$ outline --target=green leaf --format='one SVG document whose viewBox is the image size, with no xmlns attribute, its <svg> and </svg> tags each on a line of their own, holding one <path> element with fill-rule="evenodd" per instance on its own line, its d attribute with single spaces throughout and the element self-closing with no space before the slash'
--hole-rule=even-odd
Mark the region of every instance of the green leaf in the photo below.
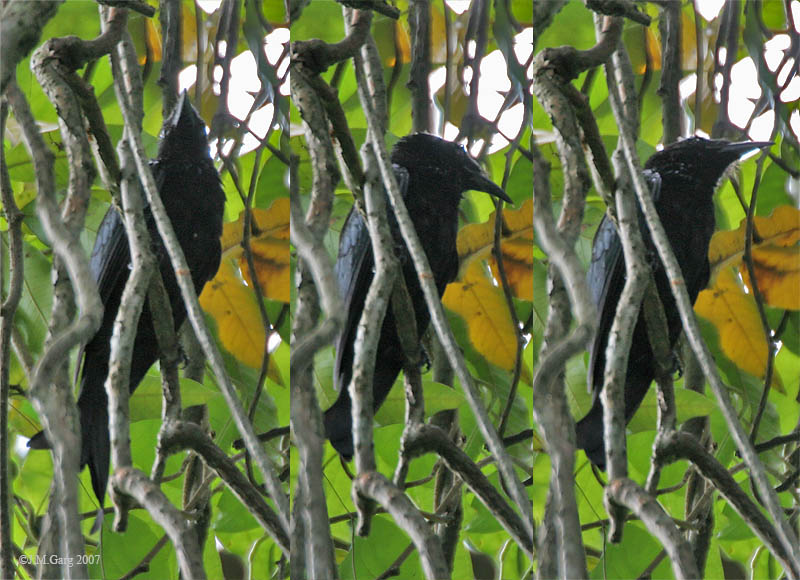
<svg viewBox="0 0 800 580">
<path fill-rule="evenodd" d="M 236 533 L 251 530 L 259 527 L 259 525 L 250 513 L 232 493 L 226 487 L 222 492 L 213 510 L 212 527 L 216 531 L 228 533 Z"/>
<path fill-rule="evenodd" d="M 703 394 L 683 388 L 675 388 L 675 395 L 676 407 L 678 423 L 682 423 L 693 417 L 708 415 L 716 408 L 716 401 Z M 656 388 L 653 383 L 636 414 L 629 424 L 629 428 L 635 432 L 655 429 L 657 423 L 658 407 Z"/>
<path fill-rule="evenodd" d="M 148 524 L 136 513 L 130 513 L 128 517 L 128 527 L 125 534 L 116 533 L 111 528 L 112 518 L 108 517 L 104 518 L 102 534 L 103 538 L 102 565 L 103 577 L 118 578 L 132 571 L 152 549 L 158 541 L 159 537 L 153 532 Z M 159 571 L 150 569 L 151 573 L 159 574 Z M 160 573 L 164 574 L 168 571 L 162 568 Z"/>
</svg>

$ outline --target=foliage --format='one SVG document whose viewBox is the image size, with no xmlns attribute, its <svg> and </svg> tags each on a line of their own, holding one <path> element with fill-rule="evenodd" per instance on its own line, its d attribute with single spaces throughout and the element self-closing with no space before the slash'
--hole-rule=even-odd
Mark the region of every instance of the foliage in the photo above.
<svg viewBox="0 0 800 580">
<path fill-rule="evenodd" d="M 742 162 L 730 181 L 725 180 L 715 198 L 718 231 L 711 245 L 712 283 L 696 303 L 705 337 L 733 398 L 741 423 L 758 444 L 796 431 L 800 407 L 798 400 L 797 264 L 798 260 L 798 101 L 784 90 L 798 82 L 796 69 L 765 60 L 765 42 L 782 33 L 796 40 L 798 28 L 788 13 L 798 7 L 796 2 L 726 3 L 722 14 L 706 20 L 692 3 L 680 3 L 681 38 L 679 56 L 682 91 L 679 106 L 684 135 L 700 132 L 718 138 L 748 140 L 748 130 L 762 130 L 758 139 L 775 141 L 768 157 Z M 754 577 L 777 578 L 784 573 L 752 529 L 712 487 L 706 495 L 712 499 L 711 512 L 703 521 L 714 527 L 705 535 L 708 545 L 698 544 L 699 511 L 692 511 L 697 475 L 685 460 L 664 467 L 656 498 L 693 546 L 700 546 L 707 558 L 703 577 L 730 577 L 747 568 Z M 667 577 L 674 572 L 661 544 L 640 521 L 627 521 L 620 545 L 610 544 L 602 478 L 594 475 L 583 452 L 577 453 L 575 485 L 589 572 L 592 577 Z M 664 24 L 665 12 L 656 2 L 636 5 L 653 20 L 647 27 L 625 18 L 621 37 L 634 72 L 641 124 L 637 145 L 642 163 L 663 139 L 664 67 L 661 58 L 667 52 L 659 25 Z M 714 397 L 684 390 L 684 376 L 675 376 L 676 404 L 679 426 L 695 415 L 710 418 L 710 451 L 735 476 L 743 491 L 758 503 Z M 536 33 L 539 56 L 548 48 L 566 46 L 585 51 L 597 43 L 593 13 L 581 2 L 568 2 Z M 534 99 L 533 124 L 537 147 L 551 167 L 549 179 L 554 215 L 559 216 L 566 202 L 561 193 L 576 181 L 575 166 L 564 167 L 563 142 L 548 113 Z M 629 425 L 627 443 L 630 477 L 643 485 L 649 471 L 657 421 L 657 397 L 651 392 Z M 620 129 L 612 111 L 603 67 L 583 71 L 571 84 L 584 95 L 608 154 L 617 144 Z M 798 510 L 796 470 L 797 442 L 774 446 L 760 455 L 792 523 Z M 550 312 L 548 255 L 534 242 L 534 370 L 540 365 L 538 336 L 544 332 Z M 575 252 L 587 269 L 594 233 L 606 209 L 599 189 L 589 188 Z M 592 404 L 586 386 L 588 356 L 570 358 L 563 371 L 574 417 L 581 418 Z M 744 92 L 741 85 L 730 87 L 731 75 L 718 51 L 727 51 L 728 65 L 751 59 L 756 75 Z M 735 107 L 749 107 L 749 120 L 731 122 Z M 748 212 L 754 224 L 752 250 L 745 248 Z M 747 263 L 752 263 L 759 292 L 755 289 Z M 773 120 L 772 133 L 762 131 Z"/>
<path fill-rule="evenodd" d="M 241 29 L 237 46 L 228 46 L 235 56 L 250 55 L 256 63 L 258 89 L 250 96 L 252 127 L 259 139 L 248 136 L 247 123 L 231 118 L 218 88 L 207 82 L 220 67 L 216 58 L 221 10 L 206 15 L 193 2 L 185 1 L 182 5 L 182 68 L 193 63 L 202 69 L 203 84 L 190 86 L 189 95 L 215 137 L 211 149 L 227 195 L 223 260 L 221 268 L 200 299 L 215 336 L 224 349 L 226 369 L 257 432 L 289 421 L 289 352 L 287 328 L 288 292 L 288 191 L 285 178 L 287 167 L 281 160 L 288 141 L 278 128 L 287 126 L 288 105 L 280 93 L 275 63 L 267 61 L 262 47 L 267 17 L 279 26 L 283 18 L 271 1 L 267 16 L 253 12 L 253 2 L 241 3 Z M 18 554 L 34 557 L 54 475 L 49 453 L 25 449 L 24 440 L 40 429 L 36 413 L 24 396 L 32 368 L 42 355 L 53 302 L 50 275 L 54 253 L 35 212 L 37 197 L 34 168 L 12 117 L 3 144 L 15 200 L 24 213 L 24 294 L 14 319 L 15 344 L 11 359 L 10 382 L 17 390 L 10 403 L 14 513 L 12 535 Z M 142 508 L 131 512 L 126 533 L 112 531 L 113 513 L 107 508 L 99 534 L 91 530 L 97 507 L 86 470 L 81 475 L 80 505 L 85 536 L 91 577 L 122 577 L 143 566 L 149 578 L 178 578 L 178 558 L 163 529 Z M 208 480 L 210 507 L 209 535 L 203 546 L 203 564 L 208 577 L 222 578 L 224 566 L 238 566 L 252 577 L 266 577 L 274 574 L 282 552 L 249 511 L 216 476 Z M 155 156 L 161 117 L 162 91 L 157 82 L 162 63 L 162 38 L 158 19 L 131 12 L 127 27 L 139 56 L 144 82 L 144 125 L 142 137 L 150 157 Z M 203 405 L 207 409 L 209 429 L 217 446 L 260 486 L 261 480 L 232 448 L 239 435 L 210 365 L 195 379 L 180 379 L 183 406 Z M 131 444 L 134 467 L 150 474 L 155 458 L 162 413 L 161 374 L 156 364 L 131 398 Z M 56 110 L 31 72 L 29 57 L 17 66 L 16 77 L 56 161 L 57 187 L 66 188 L 69 170 L 56 120 Z M 122 138 L 122 121 L 108 57 L 94 60 L 79 73 L 93 89 L 114 146 Z M 67 2 L 45 28 L 40 42 L 73 34 L 88 41 L 101 33 L 97 4 L 89 2 Z M 183 488 L 193 453 L 170 455 L 161 489 L 178 510 L 187 504 Z M 101 219 L 112 201 L 100 177 L 94 183 L 80 242 L 88 257 Z M 7 222 L 2 219 L 3 291 L 7 291 Z M 245 213 L 253 216 L 248 248 L 243 250 L 243 224 Z M 256 294 L 246 256 L 252 253 L 261 295 Z M 279 444 L 269 443 L 267 452 L 278 465 L 284 461 Z M 78 354 L 73 350 L 65 363 L 75 368 Z M 33 572 L 20 566 L 17 570 L 23 578 Z M 226 122 L 218 123 L 215 113 L 221 113 Z M 196 524 L 197 512 L 188 517 Z"/>
<path fill-rule="evenodd" d="M 531 429 L 529 357 L 517 350 L 518 335 L 529 341 L 532 228 L 530 194 L 531 164 L 527 156 L 514 147 L 527 144 L 531 132 L 524 125 L 514 143 L 489 150 L 489 142 L 496 134 L 496 125 L 484 118 L 470 120 L 470 107 L 475 104 L 463 75 L 468 66 L 464 46 L 481 18 L 475 4 L 460 15 L 443 3 L 430 3 L 431 80 L 448 70 L 452 78 L 433 94 L 434 121 L 432 131 L 452 140 L 460 127 L 459 139 L 468 138 L 471 152 L 478 152 L 493 181 L 501 183 L 516 205 L 503 210 L 500 251 L 508 280 L 513 314 L 503 291 L 494 253 L 495 212 L 489 196 L 469 193 L 461 204 L 462 219 L 458 240 L 461 268 L 459 279 L 448 287 L 442 303 L 447 307 L 451 325 L 472 374 L 480 382 L 480 393 L 495 425 L 509 404 L 506 437 Z M 351 477 L 331 446 L 325 443 L 324 492 L 341 577 L 376 577 L 391 570 L 403 578 L 423 578 L 420 561 L 402 528 L 389 514 L 378 513 L 367 538 L 357 537 Z M 465 512 L 455 547 L 453 578 L 473 577 L 479 570 L 480 555 L 488 556 L 490 569 L 506 578 L 527 577 L 531 563 L 489 512 L 467 488 L 453 490 Z M 370 30 L 376 43 L 388 92 L 387 147 L 412 130 L 411 105 L 413 95 L 408 86 L 413 37 L 406 16 L 412 2 L 396 2 L 402 16 L 396 21 L 375 12 Z M 458 426 L 465 437 L 464 452 L 479 466 L 488 456 L 474 418 L 459 386 L 435 382 L 433 369 L 422 368 L 426 419 L 448 409 L 458 411 Z M 397 468 L 406 403 L 400 379 L 376 415 L 375 444 L 378 471 L 389 475 Z M 367 119 L 357 92 L 358 84 L 351 60 L 336 63 L 319 76 L 333 87 L 347 121 L 346 131 L 358 151 L 367 140 Z M 443 476 L 443 465 L 430 454 L 411 461 L 405 492 L 433 525 L 444 506 L 437 494 L 437 480 Z M 345 27 L 341 7 L 333 2 L 312 2 L 292 24 L 292 41 L 320 39 L 332 44 L 343 40 Z M 521 44 L 515 30 L 499 7 L 489 10 L 487 30 L 494 30 L 478 59 L 495 51 L 512 71 L 511 61 L 520 67 L 513 49 Z M 336 258 L 339 232 L 353 206 L 353 194 L 344 179 L 339 180 L 324 241 L 331 264 Z M 314 358 L 313 375 L 321 409 L 326 409 L 337 399 L 332 373 L 335 352 L 331 347 L 321 349 Z M 306 136 L 292 131 L 292 149 L 299 159 L 299 192 L 304 214 L 310 204 L 314 171 Z M 522 480 L 531 472 L 530 437 L 508 449 L 517 462 Z M 510 92 L 497 117 L 522 101 L 529 84 L 523 69 L 521 78 L 512 78 Z M 527 2 L 498 3 L 512 10 L 518 22 L 530 21 Z M 481 470 L 502 493 L 496 467 L 489 462 Z M 495 93 L 490 82 L 481 81 L 480 92 Z M 426 342 L 426 354 L 432 359 L 441 355 Z M 338 127 L 333 142 L 338 150 L 341 131 Z M 292 469 L 293 490 L 297 470 Z M 299 125 L 299 113 L 292 120 Z"/>
</svg>

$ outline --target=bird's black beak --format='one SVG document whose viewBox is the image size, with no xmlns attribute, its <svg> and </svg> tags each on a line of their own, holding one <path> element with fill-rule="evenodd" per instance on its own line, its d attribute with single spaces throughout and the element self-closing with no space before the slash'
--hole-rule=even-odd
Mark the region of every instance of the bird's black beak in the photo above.
<svg viewBox="0 0 800 580">
<path fill-rule="evenodd" d="M 183 90 L 180 94 L 172 111 L 164 125 L 164 129 L 177 127 L 181 119 L 189 119 L 188 115 L 194 116 L 194 111 L 186 90 Z"/>
<path fill-rule="evenodd" d="M 508 203 L 513 205 L 513 200 L 506 194 L 504 190 L 493 182 L 480 168 L 479 171 L 471 172 L 468 184 L 469 189 L 476 191 L 481 191 L 498 198 Z"/>
<path fill-rule="evenodd" d="M 739 159 L 750 153 L 773 146 L 774 142 L 750 142 L 738 142 L 728 143 L 724 145 L 725 151 L 732 154 L 738 159 Z"/>
</svg>

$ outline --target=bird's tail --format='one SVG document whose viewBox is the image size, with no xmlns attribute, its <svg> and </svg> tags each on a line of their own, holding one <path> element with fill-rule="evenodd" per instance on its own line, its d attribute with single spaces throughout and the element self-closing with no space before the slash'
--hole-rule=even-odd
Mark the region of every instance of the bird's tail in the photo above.
<svg viewBox="0 0 800 580">
<path fill-rule="evenodd" d="M 339 454 L 346 460 L 350 460 L 353 455 L 352 422 L 350 398 L 346 389 L 341 392 L 339 397 L 335 403 L 324 414 L 325 435 Z"/>
<path fill-rule="evenodd" d="M 605 448 L 603 436 L 603 409 L 598 397 L 587 415 L 576 424 L 577 447 L 583 449 L 590 461 L 603 471 L 605 468 Z"/>
<path fill-rule="evenodd" d="M 38 450 L 49 449 L 51 448 L 50 444 L 45 435 L 44 430 L 38 432 L 28 441 L 27 445 L 29 448 Z"/>
<path fill-rule="evenodd" d="M 354 446 L 352 436 L 352 419 L 351 402 L 346 384 L 343 388 L 336 402 L 324 413 L 325 434 L 333 446 L 345 460 L 351 459 L 354 452 Z M 387 354 L 380 349 L 373 376 L 373 408 L 377 410 L 382 405 L 395 382 L 402 366 L 402 356 L 395 353 Z"/>
<path fill-rule="evenodd" d="M 81 448 L 80 470 L 85 466 L 89 465 L 93 489 L 102 507 L 108 479 L 110 447 L 110 439 L 108 427 L 107 399 L 102 381 L 97 384 L 99 388 L 90 387 L 87 389 L 88 382 L 84 378 L 78 404 L 80 416 L 82 449 Z M 44 432 L 40 431 L 29 440 L 28 447 L 32 449 L 50 449 L 51 445 Z"/>
<path fill-rule="evenodd" d="M 85 370 L 82 379 L 81 393 L 78 400 L 80 416 L 82 444 L 80 469 L 88 464 L 90 472 L 93 490 L 102 507 L 106 490 L 108 479 L 110 448 L 110 439 L 108 427 L 108 418 L 107 399 L 102 380 L 98 381 L 92 381 L 91 373 Z"/>
<path fill-rule="evenodd" d="M 603 408 L 599 396 L 596 396 L 592 407 L 587 415 L 576 424 L 577 446 L 583 449 L 591 462 L 601 469 L 605 470 L 605 448 L 603 436 Z M 626 381 L 624 393 L 625 401 L 625 423 L 629 422 L 639 407 L 647 392 L 654 377 L 650 355 L 641 357 L 635 360 L 629 360 L 626 376 Z"/>
</svg>

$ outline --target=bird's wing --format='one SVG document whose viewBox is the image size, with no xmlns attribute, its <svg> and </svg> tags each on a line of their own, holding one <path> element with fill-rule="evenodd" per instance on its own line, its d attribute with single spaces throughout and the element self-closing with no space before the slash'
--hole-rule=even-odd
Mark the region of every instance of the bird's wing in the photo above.
<svg viewBox="0 0 800 580">
<path fill-rule="evenodd" d="M 336 264 L 336 272 L 339 290 L 343 300 L 346 317 L 337 344 L 334 372 L 335 383 L 339 390 L 347 387 L 345 383 L 349 381 L 353 357 L 353 343 L 358 323 L 363 307 L 367 292 L 373 276 L 374 264 L 369 233 L 362 217 L 354 207 L 347 218 L 340 236 L 339 252 Z"/>
<path fill-rule="evenodd" d="M 104 217 L 98 230 L 90 261 L 90 269 L 98 285 L 101 301 L 105 304 L 114 288 L 120 281 L 120 277 L 130 269 L 130 252 L 123 222 L 118 212 L 114 207 L 110 207 Z"/>
<path fill-rule="evenodd" d="M 591 263 L 587 277 L 593 300 L 599 311 L 599 322 L 590 354 L 588 381 L 589 389 L 598 393 L 602 385 L 605 362 L 605 351 L 609 334 L 616 312 L 617 305 L 626 280 L 624 257 L 621 241 L 612 221 L 604 215 L 593 240 Z M 656 203 L 660 197 L 661 183 L 660 177 L 656 172 L 645 170 L 644 175 L 652 196 Z M 640 230 L 648 248 L 650 238 L 644 217 L 637 202 L 637 212 Z"/>
<path fill-rule="evenodd" d="M 90 271 L 98 286 L 98 290 L 101 301 L 104 306 L 108 303 L 115 287 L 119 284 L 125 285 L 130 264 L 130 255 L 128 243 L 121 217 L 116 209 L 112 206 L 107 211 L 97 232 L 90 260 Z M 81 345 L 77 355 L 77 363 L 74 373 L 74 379 L 77 383 L 85 360 L 86 348 L 91 340 Z M 102 333 L 99 328 L 96 335 Z"/>
<path fill-rule="evenodd" d="M 590 354 L 589 371 L 587 379 L 590 390 L 597 392 L 601 388 L 605 362 L 605 351 L 609 331 L 615 315 L 616 306 L 625 280 L 624 262 L 621 243 L 614 225 L 608 216 L 604 216 L 594 237 L 591 262 L 587 278 L 593 301 L 598 308 L 599 322 Z"/>
<path fill-rule="evenodd" d="M 110 207 L 103 219 L 97 234 L 90 261 L 90 268 L 98 285 L 101 301 L 105 304 L 114 288 L 120 283 L 124 284 L 131 266 L 130 248 L 122 219 L 116 208 Z M 161 188 L 164 180 L 163 171 L 156 160 L 150 162 L 157 188 Z M 152 220 L 147 200 L 143 198 L 145 218 Z M 156 231 L 152 227 L 149 231 Z"/>
<path fill-rule="evenodd" d="M 338 338 L 334 371 L 334 380 L 338 390 L 345 389 L 350 378 L 353 359 L 353 344 L 368 290 L 374 276 L 374 261 L 370 237 L 366 224 L 358 211 L 354 207 L 347 217 L 340 235 L 339 248 L 335 270 L 340 293 L 343 300 L 346 318 L 342 331 Z M 393 169 L 401 194 L 405 197 L 408 187 L 408 171 L 404 168 L 393 164 Z M 387 211 L 390 203 L 387 198 Z"/>
<path fill-rule="evenodd" d="M 115 288 L 125 284 L 131 267 L 130 249 L 123 221 L 119 213 L 114 207 L 110 207 L 104 217 L 98 230 L 90 260 L 90 269 L 97 283 L 101 301 L 106 304 Z M 157 161 L 151 161 L 150 165 L 158 188 L 162 187 L 164 178 Z M 153 221 L 147 200 L 143 199 L 145 216 L 146 220 Z M 156 231 L 153 226 L 150 231 Z"/>
<path fill-rule="evenodd" d="M 107 211 L 98 230 L 90 259 L 90 270 L 98 286 L 98 290 L 101 301 L 105 307 L 118 285 L 124 286 L 130 267 L 130 251 L 122 220 L 117 210 L 112 206 Z M 78 364 L 75 369 L 75 381 L 78 377 L 84 360 L 87 343 L 82 345 L 78 353 Z"/>
</svg>

